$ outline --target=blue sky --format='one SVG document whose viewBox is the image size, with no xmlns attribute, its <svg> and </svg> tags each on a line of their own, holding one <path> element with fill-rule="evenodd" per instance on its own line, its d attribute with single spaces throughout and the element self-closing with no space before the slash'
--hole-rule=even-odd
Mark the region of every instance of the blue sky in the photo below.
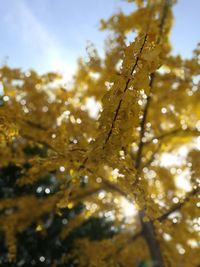
<svg viewBox="0 0 200 267">
<path fill-rule="evenodd" d="M 108 18 L 113 12 L 118 10 L 120 7 L 127 12 L 133 8 L 131 5 L 126 3 L 121 0 L 36 0 L 1 0 L 0 34 L 1 38 L 0 47 L 0 63 L 2 66 L 5 62 L 12 67 L 20 67 L 25 70 L 31 67 L 42 73 L 48 71 L 55 71 L 59 70 L 65 72 L 65 76 L 70 75 L 74 72 L 76 64 L 76 60 L 78 56 L 85 55 L 85 49 L 88 39 L 96 44 L 98 48 L 103 49 L 103 40 L 107 34 L 98 31 L 99 21 L 102 18 Z M 189 57 L 196 45 L 200 40 L 200 19 L 199 15 L 200 5 L 200 0 L 179 0 L 177 5 L 174 8 L 175 18 L 176 18 L 171 38 L 175 54 L 179 53 L 184 57 Z"/>
</svg>

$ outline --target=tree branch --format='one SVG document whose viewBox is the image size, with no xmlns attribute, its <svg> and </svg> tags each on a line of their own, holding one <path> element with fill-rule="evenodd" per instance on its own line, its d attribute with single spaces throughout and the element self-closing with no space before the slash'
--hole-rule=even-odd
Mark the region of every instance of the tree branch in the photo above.
<svg viewBox="0 0 200 267">
<path fill-rule="evenodd" d="M 143 230 L 139 231 L 135 234 L 124 244 L 117 248 L 115 253 L 118 254 L 130 244 L 135 241 L 140 237 L 143 235 L 144 235 L 148 236 L 149 242 L 149 243 L 153 243 L 152 244 L 151 249 L 154 247 L 155 250 L 158 245 L 159 245 L 157 241 L 155 240 L 152 242 L 153 238 L 154 230 L 149 223 L 150 222 L 144 222 L 142 219 Z M 168 211 L 164 214 L 157 218 L 151 221 L 153 222 L 157 220 L 161 222 L 165 221 L 168 217 L 169 215 L 178 210 L 182 208 L 191 197 L 196 195 L 199 191 L 200 193 L 200 187 L 195 188 L 195 189 L 188 193 L 184 200 L 176 205 L 175 205 Z M 144 219 L 144 211 L 141 211 L 140 218 Z M 104 259 L 106 260 L 111 256 L 113 255 L 109 255 Z M 156 265 L 159 267 L 160 267 L 160 265 Z M 157 256 L 160 257 L 160 255 Z"/>
<path fill-rule="evenodd" d="M 129 84 L 132 79 L 130 78 L 128 78 L 127 82 L 126 82 L 124 90 L 123 89 L 123 94 L 120 100 L 116 110 L 115 113 L 114 117 L 112 121 L 111 127 L 105 140 L 105 145 L 108 142 L 112 134 L 112 132 L 114 128 L 116 120 L 120 110 L 123 99 L 123 96 L 125 92 L 126 92 L 129 87 Z M 137 55 L 135 63 L 132 68 L 130 76 L 131 74 L 132 76 L 138 64 L 138 62 L 140 58 L 146 42 L 147 38 L 147 34 L 146 32 L 144 39 L 144 40 L 141 47 L 138 55 Z"/>
<path fill-rule="evenodd" d="M 160 149 L 161 145 L 161 143 L 159 143 L 157 147 L 154 151 L 150 158 L 143 166 L 143 167 L 147 167 L 151 165 L 151 164 L 154 160 L 156 156 Z"/>
<path fill-rule="evenodd" d="M 102 181 L 101 186 L 89 189 L 90 190 L 85 190 L 79 194 L 71 197 L 70 200 L 73 201 L 80 201 L 90 196 L 103 190 L 110 190 L 115 192 L 127 199 L 127 200 L 132 201 L 123 190 L 116 185 L 101 177 Z"/>
<path fill-rule="evenodd" d="M 195 196 L 199 191 L 200 193 L 200 187 L 197 186 L 197 187 L 187 194 L 183 201 L 182 201 L 175 205 L 165 213 L 156 219 L 157 220 L 159 220 L 161 222 L 168 218 L 169 215 L 176 211 L 181 209 L 189 200 L 192 196 Z"/>
<path fill-rule="evenodd" d="M 123 244 L 121 246 L 117 247 L 114 253 L 114 255 L 117 255 L 130 244 L 133 242 L 135 242 L 138 238 L 142 236 L 143 233 L 142 230 L 140 231 L 139 232 L 135 234 Z M 104 258 L 104 262 L 105 261 L 109 259 L 113 256 L 113 252 L 111 253 L 110 253 Z"/>
<path fill-rule="evenodd" d="M 166 132 L 158 136 L 156 136 L 145 142 L 144 145 L 146 145 L 151 144 L 154 139 L 156 139 L 160 141 L 164 139 L 172 136 L 172 137 L 176 134 L 185 134 L 195 136 L 199 136 L 200 132 L 196 129 L 189 129 L 191 128 L 185 129 L 185 130 L 181 128 L 177 128 L 177 129 L 172 130 L 168 132 Z"/>
<path fill-rule="evenodd" d="M 145 222 L 144 220 L 145 214 L 145 209 L 143 209 L 143 210 L 139 212 L 139 216 L 142 227 L 142 232 L 148 246 L 151 257 L 154 263 L 154 267 L 164 267 L 164 264 L 160 247 L 155 234 L 154 226 L 152 221 Z M 136 173 L 135 181 L 132 186 L 136 186 L 138 184 L 139 180 L 141 166 L 143 149 L 144 145 L 144 138 L 146 130 L 146 124 L 148 112 L 151 100 L 151 96 L 152 92 L 153 84 L 155 77 L 155 72 L 151 74 L 150 85 L 150 92 L 147 98 L 147 101 L 145 106 L 142 120 L 140 126 L 139 146 L 137 154 L 135 163 Z M 165 21 L 166 20 L 169 6 L 169 1 L 165 0 L 163 10 L 159 27 L 160 31 L 158 38 L 156 43 L 159 44 L 162 38 Z"/>
<path fill-rule="evenodd" d="M 155 267 L 160 267 L 164 266 L 164 264 L 162 256 L 160 249 L 159 243 L 155 237 L 156 236 L 154 226 L 152 221 L 147 221 L 147 223 L 144 219 L 145 217 L 145 213 L 143 209 L 142 211 L 139 212 L 139 215 L 143 231 L 143 234 L 148 245 L 149 250 L 151 255 L 152 260 Z"/>
</svg>

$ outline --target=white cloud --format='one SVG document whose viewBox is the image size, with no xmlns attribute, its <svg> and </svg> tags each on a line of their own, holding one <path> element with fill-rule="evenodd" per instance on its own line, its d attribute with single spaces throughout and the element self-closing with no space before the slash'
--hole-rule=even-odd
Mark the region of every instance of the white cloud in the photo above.
<svg viewBox="0 0 200 267">
<path fill-rule="evenodd" d="M 63 73 L 65 77 L 71 77 L 74 71 L 74 67 L 72 64 L 66 63 L 66 59 L 64 55 L 66 51 L 62 46 L 57 39 L 53 34 L 36 16 L 32 11 L 30 7 L 22 0 L 14 2 L 11 1 L 14 6 L 5 17 L 7 24 L 11 31 L 11 33 L 13 29 L 17 34 L 18 37 L 24 46 L 30 50 L 31 57 L 35 63 L 37 60 L 37 67 L 40 70 L 59 71 Z M 30 68 L 32 65 L 30 62 Z"/>
</svg>

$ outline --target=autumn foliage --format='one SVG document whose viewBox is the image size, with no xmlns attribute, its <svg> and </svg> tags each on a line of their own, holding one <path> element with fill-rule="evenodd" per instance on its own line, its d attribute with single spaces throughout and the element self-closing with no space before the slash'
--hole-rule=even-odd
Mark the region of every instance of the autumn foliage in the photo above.
<svg viewBox="0 0 200 267">
<path fill-rule="evenodd" d="M 200 128 L 200 90 L 198 81 L 200 73 L 199 46 L 194 50 L 192 58 L 186 60 L 172 54 L 169 38 L 173 20 L 172 10 L 175 1 L 165 0 L 143 1 L 132 1 L 138 8 L 127 16 L 120 11 L 106 21 L 101 21 L 101 29 L 111 32 L 105 43 L 105 55 L 101 58 L 93 45 L 87 47 L 88 55 L 87 60 L 79 59 L 77 72 L 70 88 L 63 87 L 58 74 L 52 72 L 42 76 L 32 70 L 26 72 L 6 66 L 0 67 L 0 80 L 4 93 L 0 99 L 0 220 L 1 241 L 0 262 L 1 266 L 53 266 L 114 267 L 149 266 L 198 267 L 200 262 L 199 235 L 200 226 L 199 215 L 200 201 L 199 197 L 200 165 L 199 136 Z M 45 240 L 50 244 L 54 235 L 55 241 L 51 248 L 37 247 L 37 254 L 22 257 L 22 248 L 31 237 L 32 244 L 37 240 Z M 95 236 L 84 229 L 91 226 L 91 220 L 95 220 L 94 229 L 101 220 L 106 226 L 103 231 L 101 222 L 100 228 L 103 234 Z M 100 108 L 98 114 L 94 115 L 88 107 L 91 102 Z"/>
</svg>

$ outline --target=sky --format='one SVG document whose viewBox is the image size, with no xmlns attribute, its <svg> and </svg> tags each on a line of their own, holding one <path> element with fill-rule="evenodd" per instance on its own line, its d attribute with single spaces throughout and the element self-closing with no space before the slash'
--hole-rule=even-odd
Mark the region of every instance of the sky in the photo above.
<svg viewBox="0 0 200 267">
<path fill-rule="evenodd" d="M 120 8 L 126 12 L 133 10 L 132 5 L 124 2 L 123 0 L 21 0 L 0 0 L 1 7 L 0 26 L 0 34 L 1 38 L 0 47 L 0 65 L 7 64 L 12 67 L 19 67 L 25 70 L 32 68 L 36 70 L 40 73 L 44 73 L 48 71 L 60 71 L 67 77 L 71 77 L 76 68 L 76 61 L 79 56 L 86 55 L 85 48 L 89 40 L 95 43 L 98 49 L 102 50 L 104 45 L 103 42 L 107 33 L 99 31 L 99 22 L 101 18 L 107 18 Z M 191 57 L 192 51 L 200 40 L 200 18 L 199 14 L 200 6 L 200 0 L 179 0 L 174 9 L 175 20 L 172 32 L 171 39 L 174 48 L 173 53 L 180 54 L 184 57 Z"/>
</svg>

